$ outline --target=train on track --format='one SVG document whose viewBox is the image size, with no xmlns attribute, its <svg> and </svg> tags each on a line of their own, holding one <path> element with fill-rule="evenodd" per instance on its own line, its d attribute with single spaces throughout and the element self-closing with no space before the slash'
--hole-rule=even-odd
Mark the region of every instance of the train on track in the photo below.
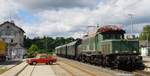
<svg viewBox="0 0 150 76">
<path fill-rule="evenodd" d="M 125 30 L 114 25 L 107 25 L 109 26 L 104 26 L 99 28 L 96 33 L 85 37 L 81 39 L 77 39 L 76 41 L 60 46 L 59 46 L 55 48 L 56 52 L 57 55 L 63 57 L 72 59 L 87 63 L 93 64 L 95 65 L 99 65 L 105 67 L 109 67 L 113 69 L 119 69 L 132 71 L 135 70 L 143 70 L 145 67 L 143 63 L 143 60 L 141 55 L 140 57 L 139 46 L 139 42 L 138 40 L 130 39 L 126 39 L 124 38 Z"/>
<path fill-rule="evenodd" d="M 7 54 L 6 49 L 6 43 L 4 41 L 0 40 L 0 62 L 3 61 L 7 60 L 6 59 L 6 52 Z"/>
</svg>

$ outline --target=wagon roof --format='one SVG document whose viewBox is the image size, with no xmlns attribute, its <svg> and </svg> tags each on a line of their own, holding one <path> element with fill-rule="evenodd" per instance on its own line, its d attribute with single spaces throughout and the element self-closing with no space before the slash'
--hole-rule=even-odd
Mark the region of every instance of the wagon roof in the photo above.
<svg viewBox="0 0 150 76">
<path fill-rule="evenodd" d="M 77 43 L 77 41 L 73 41 L 75 42 L 68 43 L 67 46 L 69 46 L 73 45 Z"/>
<path fill-rule="evenodd" d="M 66 47 L 65 46 L 67 45 L 65 44 L 57 47 L 56 48 Z"/>
</svg>

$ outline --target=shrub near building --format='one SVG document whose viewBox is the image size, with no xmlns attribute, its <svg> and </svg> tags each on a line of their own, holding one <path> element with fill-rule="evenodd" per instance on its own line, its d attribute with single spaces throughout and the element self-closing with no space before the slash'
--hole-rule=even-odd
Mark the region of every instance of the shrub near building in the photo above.
<svg viewBox="0 0 150 76">
<path fill-rule="evenodd" d="M 35 57 L 38 52 L 38 50 L 39 50 L 37 45 L 33 44 L 32 44 L 30 48 L 29 48 L 27 52 L 27 56 L 30 58 L 31 57 Z"/>
</svg>

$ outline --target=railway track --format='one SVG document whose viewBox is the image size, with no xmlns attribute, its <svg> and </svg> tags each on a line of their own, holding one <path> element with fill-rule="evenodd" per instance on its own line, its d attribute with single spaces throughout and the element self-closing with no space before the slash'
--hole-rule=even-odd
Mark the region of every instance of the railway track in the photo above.
<svg viewBox="0 0 150 76">
<path fill-rule="evenodd" d="M 140 71 L 136 71 L 132 73 L 134 73 L 134 76 L 150 76 L 150 72 Z"/>
<path fill-rule="evenodd" d="M 32 76 L 33 72 L 34 72 L 35 68 L 36 65 L 35 64 L 30 74 L 30 76 Z"/>
<path fill-rule="evenodd" d="M 31 76 L 32 76 L 33 72 L 34 72 L 35 68 L 36 65 L 31 65 L 33 66 L 27 65 L 25 67 L 18 72 L 15 76 L 24 76 L 26 75 L 23 75 L 23 71 L 28 70 L 30 70 L 28 68 L 30 67 L 31 70 L 28 72 L 26 73 L 29 73 L 25 76 Z"/>
<path fill-rule="evenodd" d="M 42 72 L 42 71 L 44 72 L 44 73 L 41 74 L 43 74 L 46 73 L 44 71 L 51 70 L 47 68 L 51 68 L 52 68 L 55 75 L 52 76 L 56 76 L 150 76 L 150 72 L 142 71 L 129 72 L 120 70 L 113 70 L 109 68 L 104 68 L 99 66 L 95 66 L 87 64 L 72 60 L 70 60 L 62 58 L 62 59 L 59 60 L 56 64 L 52 65 L 28 65 L 21 70 L 16 76 L 40 76 L 42 76 L 35 73 L 40 72 Z M 56 71 L 60 72 L 61 71 L 65 71 L 65 73 L 62 73 L 62 72 L 58 75 L 56 73 Z M 39 68 L 43 69 L 40 71 L 39 70 L 38 68 Z M 46 68 L 48 70 L 43 70 L 45 68 Z M 43 68 L 41 67 L 45 67 Z M 52 67 L 54 67 L 53 69 Z M 36 67 L 36 71 L 35 69 Z M 66 73 L 68 74 L 65 74 Z"/>
<path fill-rule="evenodd" d="M 133 72 L 134 76 L 150 76 L 150 72 L 143 70 L 145 71 L 138 71 L 140 70 L 136 71 Z M 150 69 L 150 67 L 146 67 L 146 69 Z"/>
<path fill-rule="evenodd" d="M 91 73 L 92 72 L 98 71 L 97 72 L 97 74 L 103 74 L 98 72 L 108 73 L 106 74 L 109 76 L 134 76 L 134 74 L 130 72 L 119 70 L 113 70 L 109 68 L 104 68 L 99 66 L 95 66 L 83 63 L 77 61 L 65 59 L 63 57 L 62 59 L 60 58 L 61 61 L 66 63 L 67 64 L 74 64 L 74 66 L 81 68 L 89 69 Z M 94 75 L 97 76 L 99 75 Z"/>
<path fill-rule="evenodd" d="M 95 74 L 82 68 L 77 67 L 69 63 L 62 62 L 58 62 L 59 66 L 66 71 L 72 76 L 99 76 Z M 79 75 L 79 73 L 80 73 L 80 74 Z"/>
<path fill-rule="evenodd" d="M 128 72 L 128 71 L 118 70 L 118 69 L 113 69 L 113 70 L 109 68 L 103 68 L 104 67 L 96 66 L 95 65 L 94 66 L 89 64 L 83 63 L 82 62 L 78 62 L 79 61 L 69 60 L 64 58 L 60 58 L 61 61 L 65 62 L 66 64 L 73 64 L 82 68 L 83 67 L 83 68 L 87 68 L 88 67 L 92 69 L 93 68 L 93 69 L 97 69 L 98 71 L 100 71 L 111 74 L 112 76 L 150 76 L 150 72 L 143 70 L 143 71 L 139 70 L 138 71 Z M 146 69 L 150 69 L 150 67 L 146 67 Z M 86 67 L 86 66 L 88 66 Z M 82 66 L 82 67 L 81 66 Z"/>
<path fill-rule="evenodd" d="M 58 65 L 60 66 L 58 67 L 60 67 L 68 73 L 70 74 L 68 75 L 75 76 L 76 76 L 71 70 L 67 69 L 63 66 Z"/>
<path fill-rule="evenodd" d="M 52 76 L 56 76 L 54 72 L 51 68 L 50 65 L 40 64 L 36 64 L 38 65 L 28 65 L 24 68 L 16 75 L 14 76 L 50 76 L 48 75 Z"/>
</svg>

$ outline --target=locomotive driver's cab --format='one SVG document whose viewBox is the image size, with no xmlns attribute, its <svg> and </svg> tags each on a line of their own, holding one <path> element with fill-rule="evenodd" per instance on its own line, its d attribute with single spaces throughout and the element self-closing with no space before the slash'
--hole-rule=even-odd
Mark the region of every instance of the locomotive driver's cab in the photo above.
<svg viewBox="0 0 150 76">
<path fill-rule="evenodd" d="M 124 34 L 117 33 L 109 32 L 111 33 L 107 32 L 106 33 L 102 33 L 103 37 L 103 39 L 124 39 Z"/>
<path fill-rule="evenodd" d="M 122 29 L 116 26 L 112 25 L 107 25 L 109 26 L 105 26 L 98 29 L 98 32 L 103 36 L 103 40 L 108 39 L 124 39 L 124 37 L 125 31 Z"/>
</svg>

